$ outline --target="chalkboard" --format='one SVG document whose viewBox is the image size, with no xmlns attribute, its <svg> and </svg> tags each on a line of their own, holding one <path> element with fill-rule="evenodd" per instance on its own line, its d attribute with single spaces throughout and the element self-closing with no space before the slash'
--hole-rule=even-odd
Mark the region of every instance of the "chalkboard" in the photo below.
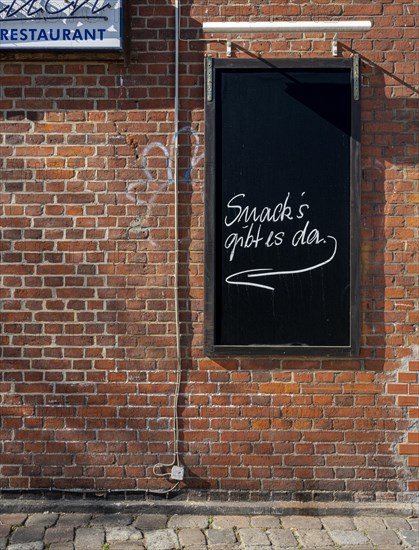
<svg viewBox="0 0 419 550">
<path fill-rule="evenodd" d="M 206 106 L 205 255 L 205 350 L 208 355 L 353 355 L 358 353 L 359 193 L 359 95 L 354 84 L 355 62 L 348 59 L 326 60 L 208 60 L 207 65 Z"/>
</svg>

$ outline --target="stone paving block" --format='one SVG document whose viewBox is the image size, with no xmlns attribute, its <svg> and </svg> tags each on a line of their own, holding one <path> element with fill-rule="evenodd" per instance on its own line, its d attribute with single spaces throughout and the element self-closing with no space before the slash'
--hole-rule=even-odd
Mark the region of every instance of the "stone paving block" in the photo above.
<svg viewBox="0 0 419 550">
<path fill-rule="evenodd" d="M 178 533 L 179 541 L 181 546 L 190 547 L 195 547 L 206 548 L 206 540 L 204 535 L 202 531 L 198 528 L 186 528 L 184 529 L 180 529 Z"/>
<path fill-rule="evenodd" d="M 18 527 L 12 534 L 10 538 L 12 544 L 25 543 L 35 542 L 42 541 L 44 536 L 45 530 L 43 527 Z"/>
<path fill-rule="evenodd" d="M 284 528 L 289 529 L 301 529 L 305 530 L 314 529 L 319 530 L 323 527 L 320 519 L 316 517 L 308 516 L 287 516 L 280 519 Z"/>
<path fill-rule="evenodd" d="M 95 527 L 93 528 L 79 528 L 76 530 L 75 543 L 75 550 L 101 550 L 103 545 L 105 541 L 105 536 L 103 528 Z"/>
<path fill-rule="evenodd" d="M 59 516 L 57 513 L 51 513 L 45 512 L 47 513 L 39 513 L 31 514 L 28 518 L 25 524 L 25 527 L 42 527 L 47 528 L 51 527 L 56 523 Z"/>
<path fill-rule="evenodd" d="M 63 513 L 65 514 L 60 514 L 59 518 L 57 522 L 56 527 L 67 526 L 71 526 L 75 528 L 85 526 L 89 524 L 92 514 L 86 513 Z"/>
<path fill-rule="evenodd" d="M 357 529 L 362 531 L 366 531 L 373 530 L 371 531 L 383 530 L 387 529 L 387 528 L 382 518 L 378 517 L 355 517 L 354 520 Z"/>
<path fill-rule="evenodd" d="M 161 530 L 148 531 L 144 534 L 146 546 L 147 550 L 172 550 L 180 548 L 177 536 L 174 530 L 170 529 L 159 529 Z"/>
<path fill-rule="evenodd" d="M 159 514 L 142 514 L 137 517 L 134 523 L 134 527 L 141 530 L 156 530 L 163 529 L 167 526 L 168 517 L 167 515 Z"/>
<path fill-rule="evenodd" d="M 242 550 L 242 546 L 238 543 L 234 543 L 232 544 L 217 544 L 209 546 L 204 547 L 210 550 Z M 203 550 L 202 548 L 198 550 Z"/>
<path fill-rule="evenodd" d="M 54 527 L 47 529 L 44 536 L 44 540 L 45 544 L 60 543 L 68 542 L 73 541 L 74 535 L 74 528 L 69 526 L 64 526 L 60 527 Z"/>
<path fill-rule="evenodd" d="M 266 546 L 270 545 L 270 543 L 267 535 L 262 529 L 254 528 L 245 528 L 239 530 L 238 533 L 239 540 L 242 544 L 246 550 L 250 547 L 262 546 Z"/>
<path fill-rule="evenodd" d="M 250 519 L 250 523 L 251 527 L 266 529 L 273 528 L 281 528 L 281 522 L 279 516 L 267 515 L 261 515 L 259 516 L 252 516 Z"/>
<path fill-rule="evenodd" d="M 270 545 L 268 546 L 244 546 L 245 550 L 272 550 L 272 546 Z"/>
<path fill-rule="evenodd" d="M 336 516 L 330 516 L 328 517 L 322 517 L 321 522 L 325 528 L 329 531 L 338 531 L 342 530 L 347 531 L 356 530 L 355 524 L 353 518 L 348 517 Z"/>
<path fill-rule="evenodd" d="M 6 525 L 17 526 L 21 525 L 24 523 L 28 516 L 27 514 L 16 513 L 14 514 L 0 514 L 0 524 Z"/>
<path fill-rule="evenodd" d="M 224 516 L 214 516 L 212 524 L 212 529 L 246 528 L 250 527 L 250 518 L 247 516 L 240 516 L 226 515 Z"/>
<path fill-rule="evenodd" d="M 143 536 L 141 532 L 132 526 L 105 526 L 106 543 L 107 542 L 136 541 L 142 540 Z"/>
<path fill-rule="evenodd" d="M 206 529 L 208 528 L 209 520 L 208 516 L 200 515 L 194 515 L 190 514 L 180 515 L 176 514 L 171 516 L 167 524 L 167 528 L 178 529 L 191 528 Z"/>
<path fill-rule="evenodd" d="M 205 535 L 206 535 L 209 546 L 220 544 L 234 544 L 236 541 L 236 537 L 233 529 L 223 528 L 225 529 L 219 528 L 215 529 L 209 529 L 205 531 Z"/>
<path fill-rule="evenodd" d="M 134 517 L 130 514 L 114 513 L 109 514 L 102 514 L 93 516 L 90 521 L 90 525 L 99 525 L 106 526 L 110 525 L 115 526 L 125 526 L 130 525 L 133 521 Z"/>
<path fill-rule="evenodd" d="M 109 550 L 144 550 L 144 547 L 145 548 L 141 542 L 131 541 L 133 542 L 121 542 L 111 543 L 109 546 Z"/>
<path fill-rule="evenodd" d="M 411 530 L 404 530 L 399 532 L 399 535 L 403 541 L 412 547 L 416 549 L 419 548 L 419 530 L 413 529 Z"/>
<path fill-rule="evenodd" d="M 292 530 L 287 529 L 270 529 L 266 532 L 272 544 L 275 549 L 280 549 L 297 548 L 298 544 L 297 540 Z"/>
<path fill-rule="evenodd" d="M 336 545 L 337 544 L 343 546 L 368 545 L 369 541 L 367 537 L 362 533 L 356 530 L 347 530 L 337 531 L 329 531 L 330 536 Z"/>
<path fill-rule="evenodd" d="M 412 529 L 410 524 L 406 519 L 397 517 L 384 517 L 383 519 L 386 525 L 389 529 L 392 529 L 398 531 L 404 530 L 408 530 Z M 418 531 L 419 529 L 419 524 L 418 526 Z"/>
<path fill-rule="evenodd" d="M 419 531 L 419 517 L 410 517 L 406 519 L 411 525 L 412 529 Z"/>
<path fill-rule="evenodd" d="M 44 546 L 43 542 L 36 542 L 22 543 L 14 544 L 10 544 L 7 546 L 7 550 L 43 550 Z"/>
<path fill-rule="evenodd" d="M 54 543 L 49 546 L 49 550 L 74 550 L 74 546 L 73 543 L 69 542 L 65 542 L 67 543 Z"/>
<path fill-rule="evenodd" d="M 367 533 L 368 538 L 372 541 L 372 543 L 381 548 L 384 546 L 392 546 L 396 547 L 402 544 L 401 540 L 393 530 L 387 529 L 385 530 L 368 530 Z"/>
<path fill-rule="evenodd" d="M 299 529 L 297 532 L 297 536 L 298 540 L 304 548 L 308 548 L 313 549 L 329 547 L 330 548 L 334 548 L 333 541 L 325 530 L 314 529 L 306 530 Z"/>
<path fill-rule="evenodd" d="M 12 527 L 11 525 L 4 525 L 0 524 L 0 538 L 8 537 Z"/>
</svg>

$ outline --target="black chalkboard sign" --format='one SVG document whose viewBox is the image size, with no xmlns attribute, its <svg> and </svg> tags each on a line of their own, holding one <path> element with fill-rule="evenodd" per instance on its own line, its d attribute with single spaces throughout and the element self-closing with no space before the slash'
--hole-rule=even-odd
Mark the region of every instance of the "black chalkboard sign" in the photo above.
<svg viewBox="0 0 419 550">
<path fill-rule="evenodd" d="M 356 63 L 347 59 L 326 60 L 216 60 L 207 62 L 206 117 L 205 352 L 210 355 L 352 355 L 358 352 L 358 300 L 359 114 L 359 98 Z"/>
</svg>

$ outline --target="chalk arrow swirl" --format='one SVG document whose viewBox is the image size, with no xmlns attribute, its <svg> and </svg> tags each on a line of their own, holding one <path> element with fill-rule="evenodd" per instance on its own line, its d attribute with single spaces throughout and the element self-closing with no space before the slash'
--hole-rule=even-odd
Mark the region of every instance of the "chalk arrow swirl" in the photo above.
<svg viewBox="0 0 419 550">
<path fill-rule="evenodd" d="M 303 273 L 317 269 L 326 265 L 334 259 L 337 251 L 337 242 L 336 238 L 330 235 L 326 235 L 328 239 L 332 239 L 334 243 L 334 248 L 332 254 L 324 261 L 314 265 L 298 270 L 278 270 L 274 271 L 273 268 L 263 268 L 246 270 L 231 274 L 224 280 L 229 284 L 235 285 L 250 286 L 275 291 L 274 287 L 249 280 L 254 278 L 267 277 L 278 275 L 287 275 Z M 235 280 L 233 279 L 239 276 L 239 280 Z"/>
</svg>

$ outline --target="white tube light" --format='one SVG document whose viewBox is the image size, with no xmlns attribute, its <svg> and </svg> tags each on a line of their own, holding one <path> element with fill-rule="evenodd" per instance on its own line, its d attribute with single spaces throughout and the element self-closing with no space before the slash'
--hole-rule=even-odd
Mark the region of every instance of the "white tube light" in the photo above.
<svg viewBox="0 0 419 550">
<path fill-rule="evenodd" d="M 367 31 L 371 29 L 372 25 L 371 21 L 365 20 L 360 21 L 342 21 L 338 22 L 332 21 L 306 21 L 302 22 L 298 21 L 284 22 L 203 22 L 203 31 L 210 33 L 233 33 L 284 32 L 332 32 L 337 33 L 351 31 Z"/>
</svg>

